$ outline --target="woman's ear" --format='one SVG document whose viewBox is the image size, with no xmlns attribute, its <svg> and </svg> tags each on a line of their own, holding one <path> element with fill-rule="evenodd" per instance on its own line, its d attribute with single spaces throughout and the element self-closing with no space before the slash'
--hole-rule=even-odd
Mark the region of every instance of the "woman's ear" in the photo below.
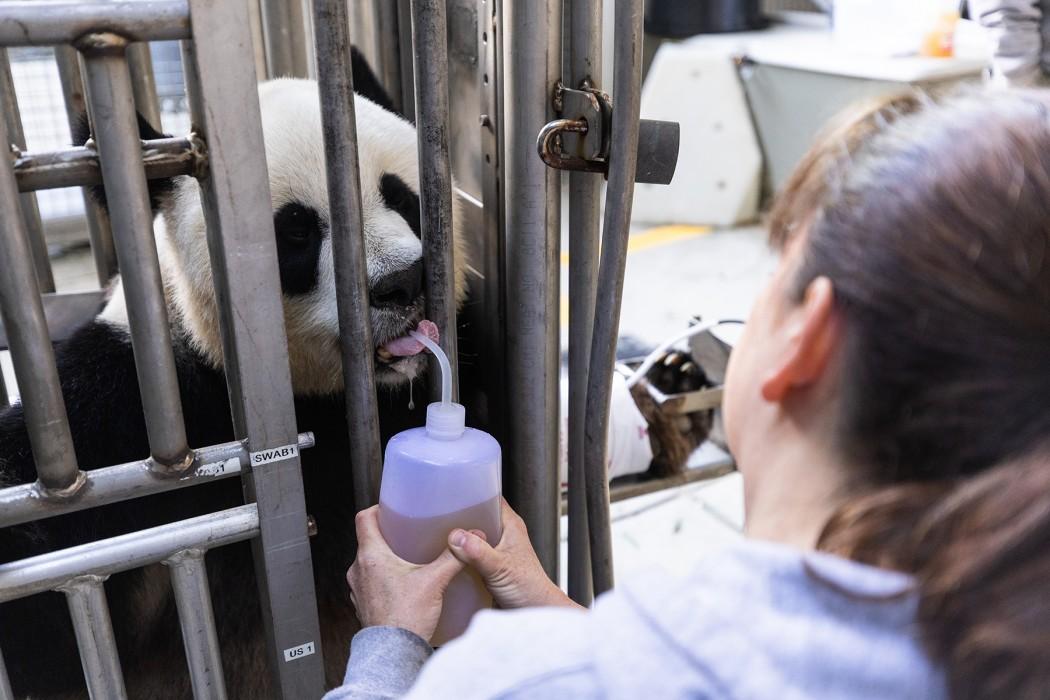
<svg viewBox="0 0 1050 700">
<path fill-rule="evenodd" d="M 807 285 L 802 302 L 788 313 L 780 332 L 784 334 L 781 342 L 783 349 L 775 365 L 763 379 L 761 385 L 761 394 L 766 401 L 782 403 L 792 390 L 807 387 L 820 379 L 828 365 L 840 337 L 840 323 L 834 307 L 834 290 L 831 281 L 825 277 L 818 277 Z"/>
</svg>

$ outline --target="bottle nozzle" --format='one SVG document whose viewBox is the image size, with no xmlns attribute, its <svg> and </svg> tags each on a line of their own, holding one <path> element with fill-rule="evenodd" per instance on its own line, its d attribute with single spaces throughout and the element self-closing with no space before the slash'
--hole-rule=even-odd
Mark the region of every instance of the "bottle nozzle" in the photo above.
<svg viewBox="0 0 1050 700">
<path fill-rule="evenodd" d="M 428 404 L 426 427 L 428 435 L 440 439 L 456 439 L 461 436 L 465 428 L 465 408 L 460 404 L 452 402 L 451 367 L 447 356 L 439 345 L 426 335 L 417 331 L 410 331 L 410 336 L 422 344 L 435 355 L 438 360 L 441 372 L 442 390 L 442 401 Z"/>
</svg>

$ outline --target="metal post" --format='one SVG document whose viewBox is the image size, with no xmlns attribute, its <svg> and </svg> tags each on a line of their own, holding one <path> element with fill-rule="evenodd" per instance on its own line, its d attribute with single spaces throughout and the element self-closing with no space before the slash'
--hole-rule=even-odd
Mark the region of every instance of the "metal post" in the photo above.
<svg viewBox="0 0 1050 700">
<path fill-rule="evenodd" d="M 570 206 L 569 315 L 569 353 L 568 522 L 568 591 L 571 598 L 582 605 L 590 605 L 593 595 L 587 514 L 584 433 L 586 422 L 586 393 L 596 297 L 596 269 L 599 252 L 599 222 L 602 179 L 594 173 L 572 172 L 569 177 Z M 602 0 L 578 0 L 571 4 L 571 49 L 570 84 L 574 89 L 586 84 L 595 89 L 602 85 Z"/>
<path fill-rule="evenodd" d="M 59 588 L 66 594 L 89 694 L 92 700 L 121 700 L 127 697 L 103 584 L 106 577 L 95 575 L 85 575 L 70 581 Z"/>
<path fill-rule="evenodd" d="M 191 681 L 195 700 L 223 700 L 227 697 L 223 675 L 221 659 L 204 557 L 205 550 L 195 548 L 181 551 L 163 562 L 170 567 L 172 587 L 174 592 Z"/>
<path fill-rule="evenodd" d="M 400 100 L 397 101 L 403 114 L 410 119 L 414 119 L 416 110 L 415 105 L 415 90 L 414 61 L 407 59 L 402 51 L 402 60 L 400 60 Z M 415 52 L 412 37 L 411 6 L 411 0 L 396 0 L 398 21 L 399 45 L 409 52 Z"/>
<path fill-rule="evenodd" d="M 337 291 L 347 423 L 352 440 L 350 458 L 353 480 L 355 509 L 362 510 L 377 502 L 382 456 L 373 361 L 373 345 L 367 277 L 366 252 L 360 186 L 355 106 L 352 80 L 349 19 L 345 0 L 314 0 L 316 53 L 326 59 L 318 63 L 318 74 L 330 210 L 330 224 Z"/>
<path fill-rule="evenodd" d="M 31 192 L 20 195 L 20 207 L 28 236 L 39 289 L 41 293 L 55 292 L 55 284 L 48 256 L 48 252 L 36 197 Z M 0 48 L 0 97 L 2 101 L 8 139 L 1 144 L 6 151 L 12 144 L 21 151 L 27 150 L 7 49 Z M 17 209 L 5 209 L 5 213 L 15 211 Z"/>
<path fill-rule="evenodd" d="M 51 343 L 40 297 L 36 292 L 37 286 L 29 244 L 21 216 L 0 216 L 0 313 L 8 335 L 15 372 L 20 390 L 25 422 L 40 480 L 45 489 L 58 493 L 77 492 L 84 478 L 78 469 Z M 15 177 L 10 158 L 0 158 L 0 212 L 18 211 L 19 202 Z M 10 143 L 6 124 L 0 119 L 0 143 Z M 5 95 L 0 94 L 0 109 L 6 113 L 9 108 Z"/>
<path fill-rule="evenodd" d="M 91 34 L 81 38 L 77 46 L 85 55 L 86 78 L 104 184 L 111 202 L 120 203 L 109 210 L 127 305 L 136 369 L 152 457 L 161 471 L 182 471 L 192 464 L 193 454 L 187 444 L 166 303 L 154 232 L 128 67 L 124 60 L 126 43 L 122 38 L 111 34 Z"/>
<path fill-rule="evenodd" d="M 15 700 L 4 660 L 2 654 L 0 654 L 0 700 Z"/>
<path fill-rule="evenodd" d="M 287 77 L 308 78 L 309 68 L 307 46 L 307 35 L 302 4 L 302 0 L 261 0 L 261 12 L 263 31 L 265 39 L 268 78 Z"/>
<path fill-rule="evenodd" d="M 449 148 L 448 58 L 445 0 L 412 0 L 412 27 L 415 80 L 416 119 L 418 142 L 422 243 L 423 245 L 427 318 L 438 324 L 440 331 L 440 343 L 451 363 L 453 400 L 458 400 L 458 368 L 455 271 L 453 255 L 452 188 Z M 431 400 L 439 400 L 441 391 L 440 376 L 436 358 L 431 355 L 429 372 Z"/>
<path fill-rule="evenodd" d="M 91 248 L 100 285 L 106 285 L 117 272 L 117 260 L 108 218 L 104 214 L 100 206 L 90 195 L 87 190 L 82 188 L 82 195 L 88 226 Z M 54 50 L 60 80 L 62 87 L 66 112 L 71 132 L 76 129 L 78 121 L 87 112 L 87 106 L 77 51 L 69 46 L 56 46 Z"/>
<path fill-rule="evenodd" d="M 525 520 L 541 562 L 549 576 L 557 580 L 559 541 L 559 487 L 557 473 L 558 398 L 559 364 L 558 348 L 559 318 L 558 283 L 560 231 L 552 230 L 549 208 L 559 206 L 560 198 L 551 202 L 547 168 L 535 153 L 535 138 L 551 116 L 552 85 L 549 80 L 549 24 L 561 18 L 555 0 L 517 0 L 505 7 L 504 46 L 504 103 L 506 202 L 506 275 L 507 395 L 514 398 L 508 402 L 507 489 L 509 500 Z"/>
<path fill-rule="evenodd" d="M 606 457 L 612 374 L 620 316 L 639 139 L 643 1 L 639 0 L 617 0 L 615 13 L 614 80 L 616 91 L 611 130 L 612 153 L 605 210 L 587 393 L 584 456 L 588 519 L 590 535 L 594 593 L 599 595 L 613 587 L 613 570 Z"/>
<path fill-rule="evenodd" d="M 318 697 L 323 693 L 323 663 L 303 486 L 297 449 L 292 450 L 296 440 L 295 417 L 268 178 L 258 96 L 251 53 L 249 17 L 245 3 L 192 0 L 194 43 L 182 45 L 192 115 L 209 147 L 209 175 L 201 183 L 212 269 L 219 306 L 226 374 L 230 390 L 235 435 L 246 440 L 251 452 L 282 450 L 282 458 L 255 466 L 242 479 L 247 500 L 258 503 L 261 536 L 252 543 L 271 664 L 283 698 Z M 310 654 L 290 654 L 306 645 L 314 651 Z"/>
<path fill-rule="evenodd" d="M 10 404 L 6 387 L 4 379 L 3 374 L 2 368 L 0 368 L 0 409 L 4 408 Z"/>
<path fill-rule="evenodd" d="M 126 51 L 136 109 L 157 131 L 163 131 L 152 60 L 149 43 L 135 43 L 129 45 Z"/>
<path fill-rule="evenodd" d="M 395 109 L 403 111 L 401 95 L 402 56 L 401 47 L 409 49 L 411 45 L 401 45 L 397 3 L 390 0 L 373 0 L 376 6 L 377 28 L 377 70 L 387 94 L 391 97 Z M 405 54 L 405 61 L 410 62 Z"/>
</svg>

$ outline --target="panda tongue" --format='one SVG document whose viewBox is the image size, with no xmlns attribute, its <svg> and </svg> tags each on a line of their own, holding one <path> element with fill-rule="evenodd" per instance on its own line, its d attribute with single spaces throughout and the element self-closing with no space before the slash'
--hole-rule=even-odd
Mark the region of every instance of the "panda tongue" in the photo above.
<svg viewBox="0 0 1050 700">
<path fill-rule="evenodd" d="M 423 344 L 408 335 L 387 342 L 383 347 L 390 355 L 401 357 L 415 355 L 421 352 L 424 348 Z M 432 321 L 424 320 L 417 325 L 416 332 L 426 336 L 434 342 L 437 343 L 439 339 L 439 331 L 436 325 Z"/>
</svg>

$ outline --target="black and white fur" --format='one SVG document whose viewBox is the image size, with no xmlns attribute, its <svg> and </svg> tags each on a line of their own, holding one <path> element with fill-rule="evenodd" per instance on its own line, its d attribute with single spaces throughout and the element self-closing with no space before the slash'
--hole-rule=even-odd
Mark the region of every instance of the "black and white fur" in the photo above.
<svg viewBox="0 0 1050 700">
<path fill-rule="evenodd" d="M 314 431 L 317 447 L 301 453 L 308 511 L 316 520 L 318 533 L 311 541 L 328 685 L 340 682 L 351 636 L 357 628 L 343 578 L 354 553 L 352 495 L 343 402 L 323 148 L 317 88 L 314 82 L 282 79 L 259 87 L 299 431 Z M 415 326 L 423 313 L 416 135 L 412 124 L 360 96 L 356 103 L 372 326 L 376 348 Z M 161 214 L 156 226 L 189 445 L 199 447 L 234 439 L 197 182 L 185 177 L 150 184 Z M 91 469 L 144 458 L 149 455 L 120 280 L 102 312 L 56 348 L 57 363 L 80 467 Z M 110 577 L 105 588 L 130 698 L 185 698 L 191 695 L 176 611 L 165 567 L 159 564 Z M 0 562 L 6 562 L 243 504 L 239 479 L 226 480 L 0 530 Z M 62 593 L 46 593 L 0 606 L 0 644 L 16 695 L 48 698 L 83 697 L 86 693 L 72 628 Z M 272 698 L 256 581 L 247 543 L 209 552 L 207 564 L 228 692 L 234 698 Z M 424 371 L 424 359 L 416 356 L 393 365 L 376 363 L 383 438 L 422 421 L 423 399 L 409 412 L 409 383 Z M 20 405 L 0 411 L 0 487 L 32 481 L 36 477 Z M 466 269 L 461 246 L 457 246 L 457 270 Z M 421 400 L 427 391 L 420 381 L 414 389 Z M 460 272 L 456 285 L 461 295 L 465 286 Z M 390 105 L 386 96 L 374 92 L 377 101 Z M 147 128 L 143 138 L 158 137 Z"/>
</svg>

